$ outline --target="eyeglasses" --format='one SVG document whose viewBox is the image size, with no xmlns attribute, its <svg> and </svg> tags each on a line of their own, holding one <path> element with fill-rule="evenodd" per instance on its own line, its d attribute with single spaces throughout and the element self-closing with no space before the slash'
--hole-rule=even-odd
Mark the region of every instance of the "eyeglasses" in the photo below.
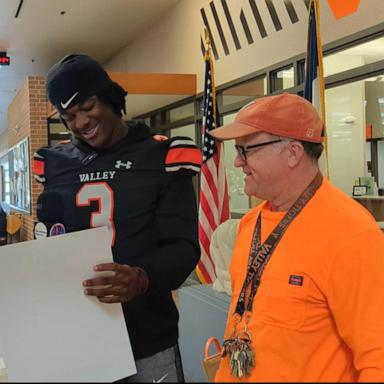
<svg viewBox="0 0 384 384">
<path fill-rule="evenodd" d="M 281 139 L 276 139 L 278 140 L 274 140 L 257 144 L 248 146 L 245 146 L 235 145 L 235 147 L 240 157 L 245 161 L 247 160 L 247 151 L 248 153 L 250 149 L 252 149 L 275 143 L 280 142 L 283 140 Z"/>
</svg>

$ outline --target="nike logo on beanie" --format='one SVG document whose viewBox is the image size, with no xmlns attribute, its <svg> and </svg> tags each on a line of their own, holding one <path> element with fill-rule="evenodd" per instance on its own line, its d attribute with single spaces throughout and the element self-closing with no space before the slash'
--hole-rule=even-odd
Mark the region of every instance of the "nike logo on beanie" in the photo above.
<svg viewBox="0 0 384 384">
<path fill-rule="evenodd" d="M 76 92 L 65 102 L 62 101 L 61 103 L 61 107 L 64 109 L 66 109 L 72 101 L 78 94 L 80 92 Z"/>
</svg>

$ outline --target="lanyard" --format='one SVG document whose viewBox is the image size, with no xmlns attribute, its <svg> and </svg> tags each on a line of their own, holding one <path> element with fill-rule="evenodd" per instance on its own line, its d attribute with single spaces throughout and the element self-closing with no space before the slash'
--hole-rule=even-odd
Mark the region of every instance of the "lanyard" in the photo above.
<svg viewBox="0 0 384 384">
<path fill-rule="evenodd" d="M 262 274 L 275 249 L 289 225 L 313 196 L 322 183 L 322 176 L 319 172 L 309 185 L 287 212 L 265 241 L 261 245 L 261 213 L 259 213 L 252 239 L 251 247 L 248 261 L 247 274 L 241 290 L 234 314 L 233 332 L 231 336 L 223 342 L 223 346 L 222 357 L 229 356 L 229 365 L 233 376 L 238 379 L 249 375 L 256 362 L 255 357 L 255 353 L 252 344 L 251 334 L 247 331 L 247 326 L 250 319 L 254 298 L 257 292 Z M 244 330 L 239 332 L 236 329 L 245 311 L 245 323 Z M 249 285 L 251 285 L 250 295 L 246 303 L 246 291 Z"/>
<path fill-rule="evenodd" d="M 313 196 L 322 183 L 322 176 L 319 172 L 306 189 L 295 202 L 265 241 L 261 245 L 261 211 L 258 217 L 252 240 L 248 263 L 247 274 L 241 290 L 235 311 L 235 315 L 240 320 L 245 311 L 251 312 L 255 295 L 256 295 L 260 282 L 261 276 L 272 254 L 289 225 L 296 217 Z M 247 303 L 246 300 L 246 289 L 251 283 L 251 290 Z"/>
</svg>

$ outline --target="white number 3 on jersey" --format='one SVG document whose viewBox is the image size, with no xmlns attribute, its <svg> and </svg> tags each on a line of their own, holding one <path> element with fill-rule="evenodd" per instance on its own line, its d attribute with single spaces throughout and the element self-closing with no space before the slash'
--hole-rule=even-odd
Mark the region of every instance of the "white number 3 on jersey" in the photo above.
<svg viewBox="0 0 384 384">
<path fill-rule="evenodd" d="M 98 211 L 92 212 L 90 219 L 90 226 L 91 228 L 103 226 L 107 226 L 111 234 L 111 245 L 114 246 L 116 233 L 113 218 L 114 220 L 114 192 L 106 182 L 98 182 L 94 183 L 88 183 L 83 185 L 76 195 L 76 206 L 90 206 L 92 201 L 98 201 Z"/>
</svg>

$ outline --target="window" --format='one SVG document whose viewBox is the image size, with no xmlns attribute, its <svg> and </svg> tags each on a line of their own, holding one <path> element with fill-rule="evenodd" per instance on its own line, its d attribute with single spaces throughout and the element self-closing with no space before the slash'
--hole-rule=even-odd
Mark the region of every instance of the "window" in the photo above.
<svg viewBox="0 0 384 384">
<path fill-rule="evenodd" d="M 249 198 L 244 192 L 244 174 L 241 168 L 236 168 L 234 165 L 234 161 L 237 153 L 234 144 L 234 140 L 228 140 L 224 142 L 224 148 L 223 152 L 224 158 L 224 163 L 226 170 L 228 187 L 230 211 L 233 212 L 243 212 L 248 210 L 250 206 Z M 236 113 L 228 115 L 224 116 L 223 123 L 226 124 L 234 120 Z"/>
<path fill-rule="evenodd" d="M 10 186 L 9 167 L 9 163 L 8 154 L 5 154 L 0 160 L 0 173 L 1 195 L 1 201 L 10 204 Z"/>
<path fill-rule="evenodd" d="M 332 182 L 347 193 L 351 195 L 353 186 L 359 177 L 373 177 L 379 188 L 384 188 L 384 149 L 382 139 L 384 135 L 383 105 L 384 91 L 384 74 L 377 76 L 335 87 L 326 90 L 326 101 L 328 149 L 329 176 Z M 366 139 L 370 141 L 366 145 Z"/>
<path fill-rule="evenodd" d="M 70 132 L 60 120 L 59 118 L 52 118 L 48 120 L 48 144 L 50 145 L 54 145 L 70 138 L 71 136 Z"/>
<path fill-rule="evenodd" d="M 271 72 L 271 91 L 273 92 L 290 88 L 294 86 L 294 71 L 293 64 L 289 66 L 285 67 L 276 71 Z"/>
<path fill-rule="evenodd" d="M 170 135 L 171 137 L 180 136 L 186 136 L 191 138 L 196 142 L 195 126 L 194 124 L 190 124 L 190 125 L 183 126 L 171 129 L 170 131 Z"/>
<path fill-rule="evenodd" d="M 384 125 L 384 97 L 379 97 L 377 101 L 378 101 L 379 111 L 380 109 L 380 115 L 381 125 Z M 384 80 L 380 80 L 380 81 L 384 81 Z"/>
<path fill-rule="evenodd" d="M 150 116 L 150 125 L 149 125 L 153 130 L 155 132 L 160 132 L 163 130 L 163 126 L 166 120 L 165 117 L 165 111 L 160 111 Z"/>
<path fill-rule="evenodd" d="M 189 103 L 183 105 L 179 107 L 174 108 L 169 111 L 169 120 L 170 122 L 174 122 L 180 120 L 190 117 L 194 117 L 194 103 Z"/>
<path fill-rule="evenodd" d="M 30 184 L 29 161 L 29 145 L 28 138 L 25 138 L 9 149 L 8 155 L 9 157 L 9 168 L 10 190 L 10 205 L 15 209 L 29 213 L 31 208 L 30 199 Z"/>
<path fill-rule="evenodd" d="M 303 84 L 305 81 L 305 59 L 301 60 L 297 63 L 297 72 L 298 70 L 297 76 L 298 80 L 298 84 Z"/>
<path fill-rule="evenodd" d="M 340 51 L 333 54 L 328 55 L 323 58 L 324 72 L 324 76 L 328 76 L 348 70 L 377 62 L 384 59 L 384 36 Z"/>
<path fill-rule="evenodd" d="M 68 129 L 60 122 L 53 122 L 49 124 L 49 133 L 52 134 L 61 134 L 65 135 L 68 134 Z"/>
<path fill-rule="evenodd" d="M 222 95 L 222 101 L 224 106 L 230 105 L 236 103 L 243 102 L 245 103 L 259 97 L 266 95 L 267 91 L 267 87 L 266 76 L 260 77 L 223 90 Z"/>
<path fill-rule="evenodd" d="M 371 129 L 371 138 L 384 138 L 384 74 L 373 77 L 364 80 L 364 102 L 366 110 L 366 123 Z"/>
</svg>

